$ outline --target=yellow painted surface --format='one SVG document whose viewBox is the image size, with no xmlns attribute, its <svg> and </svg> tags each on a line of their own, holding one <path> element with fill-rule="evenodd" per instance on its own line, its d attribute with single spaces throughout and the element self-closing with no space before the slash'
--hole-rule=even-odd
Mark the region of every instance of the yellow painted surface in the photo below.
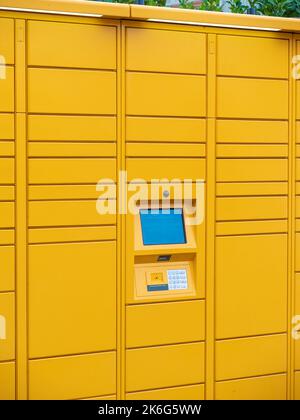
<svg viewBox="0 0 300 420">
<path fill-rule="evenodd" d="M 102 215 L 97 213 L 95 202 L 94 200 L 71 200 L 69 201 L 35 201 L 29 203 L 29 218 L 28 223 L 29 227 L 68 226 L 100 225 L 110 225 L 116 223 L 116 216 L 113 214 L 106 214 Z"/>
<path fill-rule="evenodd" d="M 115 325 L 116 321 L 116 248 L 114 242 L 37 245 L 31 246 L 29 252 L 29 269 L 31 273 L 29 284 L 29 320 L 31 327 L 29 333 L 29 355 L 33 358 L 60 355 L 92 352 L 115 349 L 116 343 Z M 98 270 L 99 263 L 98 259 L 100 255 L 102 263 Z"/>
<path fill-rule="evenodd" d="M 14 118 L 13 114 L 0 114 L 0 139 L 7 140 L 13 140 L 14 138 Z"/>
<path fill-rule="evenodd" d="M 80 142 L 72 143 L 68 142 L 64 143 L 62 142 L 58 143 L 54 142 L 33 142 L 29 143 L 28 152 L 29 157 L 116 157 L 116 144 L 112 143 L 78 143 Z M 1 150 L 1 142 L 0 144 L 0 152 Z"/>
<path fill-rule="evenodd" d="M 300 272 L 300 233 L 297 233 L 296 236 L 296 255 L 295 262 L 296 264 L 295 269 Z"/>
<path fill-rule="evenodd" d="M 205 157 L 206 150 L 204 144 L 174 144 L 140 143 L 127 143 L 126 152 L 127 157 Z"/>
<path fill-rule="evenodd" d="M 5 59 L 6 64 L 14 64 L 14 20 L 12 19 L 4 18 L 0 18 L 0 53 Z"/>
<path fill-rule="evenodd" d="M 1 379 L 0 384 L 0 400 L 15 400 L 15 363 L 13 362 L 0 362 L 0 375 Z"/>
<path fill-rule="evenodd" d="M 0 284 L 0 291 L 13 291 L 15 284 L 15 251 L 13 246 L 0 246 L 0 265 L 1 269 Z"/>
<path fill-rule="evenodd" d="M 87 226 L 85 227 L 66 227 L 52 228 L 30 229 L 28 235 L 29 243 L 45 243 L 66 242 L 89 241 L 114 240 L 116 239 L 116 226 Z"/>
<path fill-rule="evenodd" d="M 276 119 L 288 119 L 288 82 L 280 80 L 270 80 L 238 78 L 232 78 L 218 77 L 217 82 L 218 95 L 217 102 L 217 117 L 230 118 Z"/>
<path fill-rule="evenodd" d="M 203 384 L 195 385 L 169 388 L 162 389 L 146 391 L 127 393 L 125 398 L 128 400 L 204 400 L 204 394 L 205 388 Z"/>
<path fill-rule="evenodd" d="M 14 218 L 14 203 L 12 202 L 0 202 L 0 228 L 10 228 L 14 227 L 15 223 Z"/>
<path fill-rule="evenodd" d="M 296 372 L 295 372 L 294 376 L 295 392 L 295 400 L 300 400 L 300 371 Z"/>
<path fill-rule="evenodd" d="M 14 112 L 14 68 L 10 66 L 7 66 L 5 70 L 5 79 L 2 79 L 0 85 L 0 95 L 1 99 L 0 106 L 0 112 Z"/>
<path fill-rule="evenodd" d="M 30 21 L 28 25 L 28 40 L 29 44 L 28 57 L 28 65 L 60 67 L 71 67 L 103 69 L 116 69 L 116 28 L 107 26 L 79 24 L 52 22 Z M 98 48 L 101 43 L 101 49 Z"/>
<path fill-rule="evenodd" d="M 276 196 L 288 194 L 288 182 L 249 182 L 245 183 L 241 182 L 231 182 L 229 183 L 218 183 L 216 186 L 216 195 L 219 196 L 270 196 L 276 195 Z"/>
<path fill-rule="evenodd" d="M 274 335 L 237 339 L 231 340 L 222 340 L 216 342 L 216 381 L 247 377 L 272 374 L 285 372 L 287 367 L 286 365 L 287 355 L 287 334 Z M 236 363 L 237 360 L 242 360 L 242 363 Z"/>
<path fill-rule="evenodd" d="M 300 315 L 300 273 L 297 273 L 295 277 L 295 315 L 298 316 Z M 300 340 L 298 339 L 294 341 L 295 351 L 295 368 L 296 370 L 300 370 Z M 292 327 L 296 327 L 296 331 L 299 333 L 300 329 L 299 320 Z"/>
<path fill-rule="evenodd" d="M 278 219 L 282 219 L 287 218 L 288 205 L 286 197 L 223 197 L 221 198 L 217 198 L 216 203 L 216 218 L 218 221 L 235 220 Z"/>
<path fill-rule="evenodd" d="M 116 163 L 114 159 L 77 159 L 66 159 L 66 160 L 52 158 L 54 159 L 33 159 L 29 161 L 29 184 L 61 184 L 84 183 L 92 183 L 96 185 L 100 179 L 105 178 L 116 179 Z"/>
<path fill-rule="evenodd" d="M 289 56 L 288 45 L 288 40 L 265 38 L 258 38 L 243 36 L 233 36 L 219 35 L 217 38 L 218 53 L 217 58 L 217 71 L 219 75 L 226 76 L 234 76 L 270 78 L 288 78 L 288 64 Z M 238 57 L 238 59 L 229 59 L 229 57 Z"/>
<path fill-rule="evenodd" d="M 132 305 L 127 307 L 126 312 L 126 321 L 127 325 L 126 334 L 126 344 L 128 348 L 146 346 L 178 343 L 196 341 L 200 341 L 205 339 L 205 303 L 202 301 L 190 301 L 188 302 L 181 302 L 163 303 L 140 305 Z M 141 328 L 137 329 L 136 325 L 141 325 Z"/>
<path fill-rule="evenodd" d="M 232 182 L 241 182 L 264 181 L 286 181 L 288 178 L 288 164 L 287 160 L 283 159 L 218 159 L 216 165 L 217 181 Z"/>
<path fill-rule="evenodd" d="M 0 293 L 0 317 L 1 327 L 2 327 L 4 322 L 4 330 L 1 328 L 0 351 L 0 361 L 6 361 L 14 359 L 15 355 L 15 298 L 14 293 Z"/>
<path fill-rule="evenodd" d="M 29 361 L 29 398 L 37 400 L 40 399 L 69 399 L 84 398 L 96 395 L 107 395 L 115 393 L 116 389 L 116 362 L 115 352 L 106 352 L 102 353 L 64 357 L 36 360 Z"/>
<path fill-rule="evenodd" d="M 126 70 L 164 72 L 179 73 L 206 74 L 206 34 L 202 34 L 198 33 L 151 29 L 127 28 L 126 33 Z M 191 51 L 197 51 L 197 54 L 191 54 Z"/>
<path fill-rule="evenodd" d="M 141 159 L 133 158 L 129 158 L 127 161 L 128 180 L 143 178 L 147 181 L 154 179 L 167 179 L 170 181 L 177 178 L 182 179 L 203 180 L 206 178 L 205 159 L 196 159 L 192 158 L 184 160 L 185 159 L 167 158 L 156 159 L 146 158 Z"/>
<path fill-rule="evenodd" d="M 275 143 L 273 144 L 282 143 L 288 143 L 288 121 L 271 121 L 249 120 L 240 120 L 216 120 L 216 141 L 219 143 Z"/>
<path fill-rule="evenodd" d="M 14 160 L 13 158 L 0 158 L 1 171 L 0 174 L 0 183 L 5 184 L 13 184 L 15 179 L 14 172 L 15 165 Z"/>
<path fill-rule="evenodd" d="M 187 143 L 206 142 L 206 119 L 190 118 L 141 117 L 135 117 L 131 116 L 126 118 L 126 140 L 129 142 L 170 142 Z"/>
<path fill-rule="evenodd" d="M 105 396 L 94 397 L 88 398 L 83 398 L 80 400 L 116 400 L 116 395 L 107 395 Z"/>
<path fill-rule="evenodd" d="M 126 113 L 129 115 L 166 116 L 191 117 L 202 117 L 206 115 L 206 80 L 205 76 L 191 75 L 165 74 L 128 72 L 126 78 L 126 86 L 127 90 L 126 101 Z"/>
<path fill-rule="evenodd" d="M 10 141 L 5 141 L 1 142 L 0 140 L 0 156 L 4 156 L 8 157 L 14 156 L 14 143 Z"/>
<path fill-rule="evenodd" d="M 287 286 L 286 281 L 287 259 L 287 235 L 286 234 L 270 235 L 221 237 L 217 238 L 216 255 L 217 262 L 216 271 L 216 338 L 227 338 L 281 332 L 286 331 L 286 324 Z"/>
<path fill-rule="evenodd" d="M 52 115 L 28 115 L 28 139 L 31 141 L 61 141 L 65 142 L 72 141 L 72 142 L 79 141 L 81 142 L 86 141 L 90 142 L 99 141 L 103 141 L 107 142 L 116 140 L 116 119 L 112 116 L 90 116 Z"/>
<path fill-rule="evenodd" d="M 68 185 L 33 185 L 29 186 L 28 192 L 28 196 L 29 200 L 46 200 L 75 199 L 95 199 L 99 197 L 104 191 L 106 197 L 112 199 L 116 199 L 116 190 L 110 187 L 110 185 L 103 185 L 103 191 L 98 191 L 97 190 L 95 184 L 77 184 L 73 185 L 72 184 Z"/>
<path fill-rule="evenodd" d="M 7 245 L 14 244 L 15 236 L 15 234 L 14 229 L 0 229 L 0 244 L 3 245 Z"/>
<path fill-rule="evenodd" d="M 263 376 L 259 377 L 228 381 L 216 383 L 216 399 L 221 400 L 286 400 L 286 375 L 280 374 L 282 375 Z"/>
<path fill-rule="evenodd" d="M 187 344 L 139 349 L 127 350 L 126 355 L 127 370 L 126 379 L 126 388 L 127 392 L 141 390 L 163 387 L 185 385 L 204 382 L 204 343 L 196 343 L 192 344 Z"/>
<path fill-rule="evenodd" d="M 38 68 L 30 68 L 28 71 L 28 83 L 29 87 L 28 102 L 28 108 L 29 112 L 41 113 L 72 114 L 116 114 L 116 74 L 112 71 L 81 70 Z"/>
<path fill-rule="evenodd" d="M 288 145 L 259 145 L 255 144 L 251 145 L 226 145 L 222 144 L 217 146 L 216 153 L 217 158 L 232 158 L 255 157 L 253 158 L 260 157 L 270 158 L 277 157 L 288 157 Z"/>
<path fill-rule="evenodd" d="M 288 220 L 262 220 L 238 221 L 233 221 L 216 222 L 216 232 L 217 236 L 236 235 L 242 235 L 264 233 L 264 234 L 273 233 L 288 233 Z"/>
</svg>

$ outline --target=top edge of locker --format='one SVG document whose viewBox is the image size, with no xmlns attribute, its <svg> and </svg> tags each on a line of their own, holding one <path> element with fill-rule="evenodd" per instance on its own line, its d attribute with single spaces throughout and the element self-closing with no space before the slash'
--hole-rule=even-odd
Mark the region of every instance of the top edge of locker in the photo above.
<svg viewBox="0 0 300 420">
<path fill-rule="evenodd" d="M 94 2 L 83 0 L 0 0 L 0 10 L 8 10 L 16 12 L 25 12 L 72 15 L 92 17 L 102 17 L 131 19 L 157 21 L 165 23 L 182 23 L 207 26 L 234 27 L 241 29 L 254 29 L 269 30 L 300 33 L 299 19 L 293 18 L 288 18 L 265 16 L 234 14 L 236 13 L 214 12 L 184 9 L 165 7 L 161 7 L 102 2 Z"/>
</svg>

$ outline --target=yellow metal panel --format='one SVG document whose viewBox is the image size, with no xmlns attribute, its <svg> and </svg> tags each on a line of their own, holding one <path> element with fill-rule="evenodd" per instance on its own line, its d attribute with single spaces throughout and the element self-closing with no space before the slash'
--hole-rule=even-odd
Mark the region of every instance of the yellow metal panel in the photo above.
<svg viewBox="0 0 300 420">
<path fill-rule="evenodd" d="M 0 228 L 9 228 L 14 227 L 15 223 L 14 218 L 15 217 L 14 212 L 14 203 L 12 202 L 0 202 Z"/>
<path fill-rule="evenodd" d="M 296 159 L 296 180 L 300 181 L 300 159 L 298 159 L 300 158 Z"/>
<path fill-rule="evenodd" d="M 14 293 L 0 293 L 0 315 L 1 325 L 2 327 L 4 321 L 4 339 L 2 335 L 3 332 L 1 328 L 0 351 L 0 361 L 12 360 L 15 356 L 15 297 Z"/>
<path fill-rule="evenodd" d="M 281 234 L 267 235 L 227 237 L 217 237 L 216 248 L 216 333 L 217 338 L 227 338 L 281 332 L 286 331 L 287 297 L 287 235 Z"/>
<path fill-rule="evenodd" d="M 127 347 L 137 347 L 187 342 L 198 341 L 204 340 L 205 336 L 205 305 L 204 301 L 190 301 L 186 302 L 161 303 L 142 305 L 135 305 L 127 306 L 126 313 L 126 343 Z"/>
<path fill-rule="evenodd" d="M 217 236 L 234 235 L 241 235 L 263 233 L 288 233 L 288 220 L 262 220 L 260 221 L 237 221 L 229 222 L 231 221 L 221 222 L 217 222 L 216 227 L 216 232 Z"/>
<path fill-rule="evenodd" d="M 295 400 L 300 400 L 300 370 L 299 372 L 295 372 L 294 376 L 295 390 Z"/>
<path fill-rule="evenodd" d="M 107 26 L 80 24 L 52 22 L 32 21 L 28 21 L 28 64 L 33 65 L 59 67 L 73 67 L 103 69 L 116 69 L 116 28 Z"/>
<path fill-rule="evenodd" d="M 81 227 L 59 228 L 29 229 L 28 235 L 29 243 L 43 243 L 66 242 L 87 241 L 116 240 L 116 226 L 101 226 L 93 227 Z"/>
<path fill-rule="evenodd" d="M 0 112 L 14 112 L 14 69 L 11 67 L 7 66 L 6 69 L 6 78 L 1 80 L 0 87 L 0 99 L 1 97 L 0 106 Z"/>
<path fill-rule="evenodd" d="M 244 182 L 247 181 L 287 181 L 288 177 L 288 161 L 285 159 L 218 159 L 216 164 L 217 176 L 217 181 L 233 182 L 240 181 Z"/>
<path fill-rule="evenodd" d="M 4 362 L 0 363 L 0 379 L 1 377 L 0 386 L 0 400 L 15 400 L 15 362 L 3 363 Z"/>
<path fill-rule="evenodd" d="M 37 115 L 28 115 L 28 139 L 31 141 L 73 141 L 116 141 L 116 118 L 111 116 L 81 116 Z"/>
<path fill-rule="evenodd" d="M 144 391 L 126 394 L 126 399 L 129 400 L 190 400 L 204 400 L 204 387 L 203 383 L 198 385 L 183 386 L 181 387 L 167 388 L 156 390 Z"/>
<path fill-rule="evenodd" d="M 286 400 L 286 375 L 281 374 L 281 375 L 264 376 L 253 378 L 221 382 L 216 382 L 216 399 L 219 400 Z"/>
<path fill-rule="evenodd" d="M 167 118 L 159 117 L 161 118 L 149 117 L 126 117 L 126 140 L 132 142 L 141 142 L 139 141 L 148 142 L 179 142 L 183 143 L 188 142 L 206 142 L 206 123 L 205 119 L 187 118 Z"/>
<path fill-rule="evenodd" d="M 300 273 L 299 273 L 295 275 L 295 309 L 294 313 L 299 316 L 300 314 Z M 300 370 L 300 340 L 298 339 L 297 341 L 296 339 L 294 343 L 295 347 L 295 368 L 296 370 Z M 300 331 L 299 327 L 297 331 Z M 299 322 L 297 322 L 298 326 Z"/>
<path fill-rule="evenodd" d="M 255 144 L 251 145 L 228 145 L 220 144 L 222 145 L 217 145 L 216 150 L 216 154 L 217 158 L 225 158 L 248 157 L 288 157 L 288 145 L 259 145 Z"/>
<path fill-rule="evenodd" d="M 126 70 L 132 70 L 183 73 L 206 74 L 206 34 L 187 32 L 172 30 L 144 29 L 136 28 L 127 28 L 126 33 Z"/>
<path fill-rule="evenodd" d="M 126 86 L 127 90 L 126 103 L 126 113 L 131 115 L 168 116 L 179 116 L 202 117 L 206 115 L 206 78 L 203 76 L 145 73 L 129 72 L 126 76 Z"/>
<path fill-rule="evenodd" d="M 112 157 L 116 156 L 116 143 L 81 143 L 77 142 L 75 143 L 65 142 L 67 143 L 59 142 L 61 143 L 55 142 L 50 143 L 46 142 L 30 142 L 28 146 L 28 156 L 31 157 Z M 0 144 L 0 152 L 1 150 L 1 142 Z"/>
<path fill-rule="evenodd" d="M 288 119 L 288 82 L 280 80 L 267 80 L 219 77 L 217 81 L 217 113 L 218 117 L 231 118 L 251 118 L 274 119 Z"/>
<path fill-rule="evenodd" d="M 127 160 L 128 179 L 131 180 L 136 178 L 148 180 L 155 179 L 161 179 L 165 178 L 171 180 L 175 178 L 184 179 L 205 179 L 206 176 L 205 159 L 176 159 L 172 158 L 166 159 L 139 159 L 131 158 Z"/>
<path fill-rule="evenodd" d="M 14 115 L 12 114 L 0 114 L 0 139 L 7 140 L 13 140 L 14 138 Z"/>
<path fill-rule="evenodd" d="M 87 185 L 33 185 L 29 186 L 28 191 L 28 196 L 29 200 L 62 199 L 95 199 L 99 197 L 102 192 L 97 191 L 95 184 Z M 111 199 L 116 197 L 116 190 L 107 185 L 105 192 L 106 192 L 106 197 Z"/>
<path fill-rule="evenodd" d="M 29 203 L 29 227 L 36 227 L 59 226 L 93 225 L 107 225 L 116 223 L 116 216 L 113 214 L 98 214 L 96 210 L 96 202 L 93 200 L 79 200 L 77 201 L 37 201 Z"/>
<path fill-rule="evenodd" d="M 126 355 L 126 388 L 126 392 L 173 386 L 193 384 L 204 381 L 204 343 L 194 343 L 192 344 L 186 344 L 170 346 L 154 347 L 142 349 L 127 350 Z"/>
<path fill-rule="evenodd" d="M 60 184 L 83 183 L 97 183 L 101 178 L 116 180 L 116 163 L 115 159 L 79 159 L 55 159 L 31 159 L 29 162 L 29 184 Z"/>
<path fill-rule="evenodd" d="M 289 68 L 289 45 L 288 40 L 269 38 L 263 38 L 244 36 L 233 36 L 219 35 L 217 38 L 218 45 L 217 68 L 217 73 L 221 75 L 275 78 L 288 78 Z"/>
<path fill-rule="evenodd" d="M 15 285 L 15 251 L 14 247 L 10 246 L 0 246 L 0 265 L 1 269 L 0 274 L 0 291 L 10 291 L 14 289 Z"/>
<path fill-rule="evenodd" d="M 216 380 L 234 379 L 239 378 L 285 372 L 287 368 L 287 336 L 283 333 L 282 335 L 264 336 L 231 340 L 227 340 L 217 341 L 216 346 Z M 238 359 L 242 362 L 237 363 Z"/>
<path fill-rule="evenodd" d="M 14 64 L 14 19 L 0 18 L 0 55 L 4 57 L 5 59 L 6 64 Z"/>
<path fill-rule="evenodd" d="M 296 142 L 299 143 L 300 143 L 300 121 L 296 121 Z M 298 98 L 298 95 L 297 96 Z"/>
<path fill-rule="evenodd" d="M 15 238 L 15 234 L 14 229 L 0 229 L 0 245 L 7 245 L 14 244 Z"/>
<path fill-rule="evenodd" d="M 299 218 L 300 218 L 300 196 L 296 196 L 296 217 Z"/>
<path fill-rule="evenodd" d="M 217 120 L 216 125 L 216 140 L 220 143 L 288 143 L 288 122 L 282 121 L 237 120 Z"/>
<path fill-rule="evenodd" d="M 38 68 L 30 68 L 28 71 L 28 84 L 29 88 L 28 95 L 28 111 L 34 113 L 53 113 L 57 114 L 61 113 L 86 114 L 116 114 L 116 76 L 114 72 L 89 70 L 54 69 Z"/>
<path fill-rule="evenodd" d="M 287 197 L 224 197 L 216 199 L 216 218 L 218 221 L 235 220 L 244 220 L 267 219 L 282 219 L 288 217 L 288 202 Z"/>
<path fill-rule="evenodd" d="M 206 149 L 204 144 L 173 144 L 165 143 L 167 144 L 149 143 L 127 143 L 126 148 L 126 155 L 130 157 L 205 157 Z"/>
<path fill-rule="evenodd" d="M 14 186 L 10 186 L 0 185 L 0 201 L 10 201 L 14 200 L 15 196 L 15 188 Z"/>
<path fill-rule="evenodd" d="M 29 251 L 29 321 L 30 325 L 29 334 L 29 354 L 31 358 L 111 350 L 116 347 L 116 246 L 114 242 L 105 242 L 101 243 L 83 243 L 40 245 L 31 245 Z M 99 275 L 94 274 L 99 271 Z"/>
<path fill-rule="evenodd" d="M 117 400 L 116 395 L 108 395 L 110 396 L 105 395 L 107 396 L 94 397 L 88 398 L 84 398 L 80 400 Z"/>
<path fill-rule="evenodd" d="M 0 140 L 0 156 L 14 156 L 14 142 L 9 141 L 5 141 L 1 142 Z"/>
<path fill-rule="evenodd" d="M 216 186 L 216 196 L 243 196 L 276 195 L 288 195 L 288 183 L 280 182 L 276 183 L 268 182 L 256 182 L 238 183 L 218 183 Z"/>
<path fill-rule="evenodd" d="M 295 270 L 300 272 L 300 233 L 297 233 L 296 236 L 296 247 L 295 264 Z"/>
<path fill-rule="evenodd" d="M 300 83 L 298 80 L 296 83 L 296 103 L 297 101 L 296 108 L 296 118 L 299 119 L 300 119 Z"/>
<path fill-rule="evenodd" d="M 70 399 L 83 398 L 96 395 L 107 395 L 115 393 L 116 389 L 116 361 L 115 352 L 106 352 L 104 353 L 55 358 L 38 360 L 31 360 L 29 363 L 29 399 Z"/>
<path fill-rule="evenodd" d="M 15 179 L 14 174 L 14 159 L 12 158 L 0 158 L 0 164 L 1 168 L 0 175 L 0 183 L 5 184 L 13 184 Z"/>
</svg>

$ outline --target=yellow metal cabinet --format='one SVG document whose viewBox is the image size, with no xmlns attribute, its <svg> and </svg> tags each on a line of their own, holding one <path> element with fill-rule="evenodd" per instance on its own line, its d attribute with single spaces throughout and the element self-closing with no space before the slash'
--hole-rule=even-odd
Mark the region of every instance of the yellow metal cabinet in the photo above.
<svg viewBox="0 0 300 420">
<path fill-rule="evenodd" d="M 0 291 L 13 291 L 15 284 L 15 250 L 13 246 L 0 246 L 0 265 L 1 269 L 0 280 Z"/>
<path fill-rule="evenodd" d="M 136 347 L 187 342 L 200 341 L 205 339 L 205 305 L 204 301 L 190 301 L 188 302 L 181 302 L 163 303 L 140 305 L 132 305 L 127 307 L 126 312 L 126 343 L 127 347 Z"/>
<path fill-rule="evenodd" d="M 221 400 L 286 400 L 286 375 L 282 374 L 278 375 L 266 376 L 221 382 L 216 382 L 216 399 Z"/>
<path fill-rule="evenodd" d="M 226 118 L 283 119 L 288 119 L 288 82 L 281 80 L 272 80 L 252 79 L 219 77 L 217 81 L 217 90 L 218 94 L 217 105 L 217 113 L 218 117 Z"/>
<path fill-rule="evenodd" d="M 204 382 L 204 343 L 194 343 L 192 344 L 186 344 L 169 346 L 153 347 L 138 349 L 126 350 L 126 357 L 127 371 L 126 380 L 126 388 L 127 392 L 157 388 L 192 384 Z"/>
<path fill-rule="evenodd" d="M 192 158 L 188 159 L 165 158 L 155 159 L 144 158 L 140 159 L 132 158 L 128 158 L 126 162 L 128 174 L 128 180 L 137 179 L 142 179 L 149 181 L 152 179 L 166 179 L 171 182 L 173 179 L 190 180 L 204 180 L 206 177 L 206 164 L 205 159 L 196 159 Z"/>
<path fill-rule="evenodd" d="M 126 394 L 126 399 L 131 400 L 203 400 L 205 391 L 203 383 L 198 385 L 194 385 L 178 387 L 168 388 L 157 390 L 144 391 L 138 392 L 134 392 Z"/>
<path fill-rule="evenodd" d="M 296 265 L 295 268 L 297 272 L 300 272 L 300 232 L 296 234 L 296 256 L 295 261 Z"/>
<path fill-rule="evenodd" d="M 206 80 L 205 76 L 191 75 L 164 74 L 128 72 L 126 76 L 126 88 L 127 92 L 126 99 L 126 114 L 131 115 L 167 116 L 190 117 L 202 117 L 206 115 Z"/>
<path fill-rule="evenodd" d="M 116 161 L 113 159 L 98 159 L 94 158 L 70 159 L 65 160 L 52 158 L 54 159 L 34 159 L 29 161 L 29 184 L 58 184 L 87 183 L 93 183 L 95 186 L 99 180 L 108 178 L 114 180 L 116 179 Z"/>
<path fill-rule="evenodd" d="M 116 114 L 116 74 L 112 71 L 81 70 L 38 68 L 29 68 L 28 73 L 28 84 L 29 88 L 28 101 L 28 111 L 34 113 L 81 114 Z"/>
<path fill-rule="evenodd" d="M 5 184 L 13 184 L 14 182 L 15 177 L 14 172 L 15 165 L 14 160 L 13 158 L 0 158 L 1 169 L 0 176 L 0 183 Z"/>
<path fill-rule="evenodd" d="M 11 114 L 0 114 L 0 139 L 7 140 L 13 140 L 14 138 L 14 116 Z"/>
<path fill-rule="evenodd" d="M 294 378 L 295 392 L 295 398 L 296 400 L 300 400 L 300 370 L 299 372 L 295 372 Z"/>
<path fill-rule="evenodd" d="M 45 399 L 74 399 L 113 394 L 116 390 L 116 358 L 114 352 L 105 352 L 105 353 L 82 355 L 36 360 L 29 361 L 29 398 L 34 400 Z"/>
<path fill-rule="evenodd" d="M 256 144 L 261 143 L 267 144 L 288 143 L 288 121 L 271 121 L 249 120 L 223 120 L 221 119 L 216 121 L 216 141 L 219 143 L 252 143 Z"/>
<path fill-rule="evenodd" d="M 116 141 L 116 118 L 112 116 L 90 116 L 50 115 L 28 115 L 28 139 L 31 141 L 45 141 L 82 142 L 86 141 L 89 142 L 102 141 L 109 142 Z"/>
<path fill-rule="evenodd" d="M 5 70 L 5 79 L 1 79 L 0 82 L 0 95 L 1 99 L 0 104 L 0 112 L 14 112 L 14 68 L 9 66 L 7 66 Z"/>
<path fill-rule="evenodd" d="M 6 64 L 10 64 L 8 65 L 14 64 L 14 19 L 4 18 L 0 18 L 0 55 L 2 55 L 5 59 Z"/>
<path fill-rule="evenodd" d="M 15 400 L 15 363 L 13 362 L 0 362 L 0 379 L 1 377 L 0 386 L 0 400 Z"/>
<path fill-rule="evenodd" d="M 191 143 L 206 142 L 206 119 L 189 118 L 141 117 L 130 116 L 126 118 L 126 140 L 129 142 L 166 142 Z"/>
<path fill-rule="evenodd" d="M 169 143 L 164 144 L 152 143 L 136 143 L 127 143 L 126 150 L 126 155 L 129 157 L 141 157 L 139 156 L 148 157 L 181 157 L 185 158 L 200 157 L 205 157 L 205 144 L 172 144 L 171 148 Z"/>
<path fill-rule="evenodd" d="M 295 303 L 295 315 L 298 316 L 300 315 L 300 273 L 297 273 L 295 277 L 295 298 L 296 296 Z M 295 368 L 296 370 L 300 370 L 300 340 L 298 339 L 294 341 L 295 349 Z M 298 329 L 298 333 L 300 333 L 299 322 L 300 321 L 297 321 Z"/>
<path fill-rule="evenodd" d="M 102 351 L 115 349 L 116 345 L 116 247 L 114 242 L 102 242 L 98 243 L 83 243 L 40 245 L 31 245 L 29 252 L 29 268 L 31 275 L 29 281 L 29 355 L 34 358 L 42 357 Z"/>
<path fill-rule="evenodd" d="M 279 234 L 277 235 L 270 235 L 219 237 L 216 243 L 217 262 L 216 271 L 216 338 L 228 338 L 282 332 L 286 331 L 287 289 L 286 277 L 287 263 L 287 235 Z"/>
<path fill-rule="evenodd" d="M 0 321 L 1 329 L 0 334 L 0 361 L 6 361 L 14 359 L 15 355 L 15 298 L 14 293 L 0 293 Z"/>
<path fill-rule="evenodd" d="M 287 356 L 287 337 L 285 333 L 278 335 L 262 336 L 256 337 L 217 341 L 216 346 L 216 380 L 223 380 L 280 373 L 285 372 L 287 368 L 286 364 Z M 237 363 L 240 358 L 241 362 Z"/>
<path fill-rule="evenodd" d="M 59 67 L 69 67 L 104 69 L 116 69 L 116 28 L 107 26 L 54 22 L 28 21 L 28 65 Z"/>
<path fill-rule="evenodd" d="M 234 36 L 218 35 L 217 44 L 218 42 L 217 69 L 217 74 L 224 76 L 229 76 L 271 78 L 288 78 L 289 74 L 289 69 L 288 65 L 289 57 L 289 45 L 288 40 L 269 38 L 260 38 L 245 36 Z M 238 59 L 231 59 L 234 57 L 238 57 Z"/>
<path fill-rule="evenodd" d="M 152 29 L 127 28 L 126 33 L 126 70 L 142 71 L 201 74 L 206 74 L 206 34 L 190 32 L 175 31 Z M 197 54 L 191 54 L 191 51 L 197 51 Z"/>
<path fill-rule="evenodd" d="M 14 227 L 14 203 L 12 202 L 0 202 L 0 228 L 10 228 Z"/>
<path fill-rule="evenodd" d="M 69 200 L 65 201 L 59 200 L 57 201 L 35 201 L 29 202 L 28 215 L 28 221 L 29 227 L 70 226 L 99 225 L 111 225 L 116 223 L 116 214 L 104 214 L 104 215 L 97 213 L 96 208 L 95 200 Z"/>
</svg>

